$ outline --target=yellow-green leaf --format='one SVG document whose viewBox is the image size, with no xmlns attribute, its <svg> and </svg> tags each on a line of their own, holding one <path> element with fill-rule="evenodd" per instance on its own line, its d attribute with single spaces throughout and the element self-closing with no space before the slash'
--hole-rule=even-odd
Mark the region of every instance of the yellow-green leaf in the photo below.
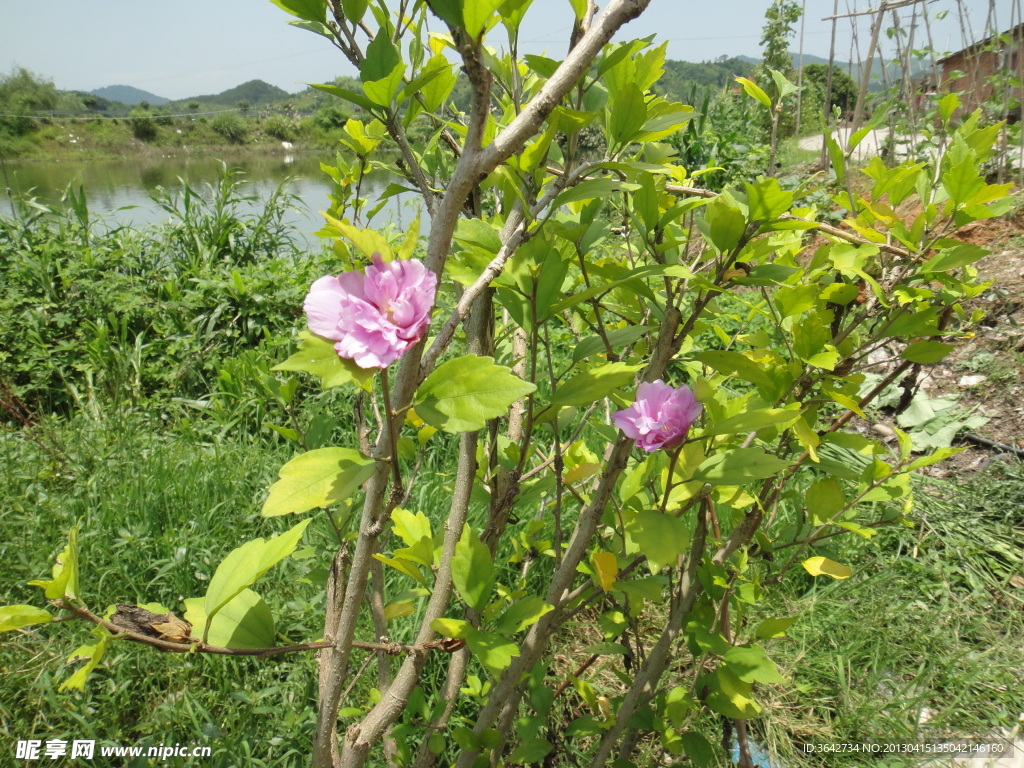
<svg viewBox="0 0 1024 768">
<path fill-rule="evenodd" d="M 608 592 L 614 584 L 618 573 L 617 561 L 614 553 L 602 552 L 595 552 L 592 557 L 595 568 L 603 591 Z"/>
<path fill-rule="evenodd" d="M 375 461 L 366 458 L 353 449 L 331 447 L 313 450 L 299 455 L 288 462 L 279 470 L 279 480 L 271 486 L 269 495 L 262 509 L 262 516 L 268 517 L 307 511 L 314 508 L 331 506 L 348 498 L 376 471 Z"/>
<path fill-rule="evenodd" d="M 850 577 L 852 572 L 849 567 L 836 562 L 824 557 L 816 556 L 803 561 L 802 566 L 811 576 L 827 575 L 837 579 L 845 579 Z"/>
<path fill-rule="evenodd" d="M 53 618 L 48 611 L 29 605 L 20 605 L 0 606 L 0 632 L 11 631 L 27 626 L 52 622 Z"/>
</svg>

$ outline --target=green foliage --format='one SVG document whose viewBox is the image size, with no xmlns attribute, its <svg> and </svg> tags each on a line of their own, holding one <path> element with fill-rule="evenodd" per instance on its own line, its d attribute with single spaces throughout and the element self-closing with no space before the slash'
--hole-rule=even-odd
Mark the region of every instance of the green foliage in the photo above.
<svg viewBox="0 0 1024 768">
<path fill-rule="evenodd" d="M 83 229 L 83 220 L 73 214 L 33 213 L 20 220 L 0 219 L 0 245 L 7 255 L 0 267 L 4 287 L 0 309 L 7 321 L 0 326 L 0 362 L 7 385 L 31 409 L 51 413 L 98 400 L 110 403 L 139 403 L 154 397 L 165 401 L 173 397 L 202 401 L 223 383 L 219 376 L 228 360 L 259 347 L 264 356 L 294 329 L 296 308 L 306 288 L 325 268 L 316 252 L 297 262 L 295 235 L 282 225 L 282 215 L 291 198 L 280 191 L 253 213 L 245 209 L 254 199 L 240 189 L 241 177 L 226 171 L 221 181 L 203 195 L 187 185 L 179 197 L 164 193 L 157 200 L 172 217 L 169 223 L 146 231 Z M 272 364 L 264 360 L 262 378 Z"/>
<path fill-rule="evenodd" d="M 872 160 L 855 194 L 843 151 L 833 145 L 836 187 L 817 190 L 805 179 L 786 184 L 732 167 L 723 192 L 691 188 L 709 170 L 696 140 L 712 128 L 710 102 L 696 110 L 651 91 L 665 67 L 665 49 L 640 40 L 608 45 L 576 72 L 545 56 L 516 57 L 519 24 L 528 4 L 436 0 L 395 9 L 382 2 L 344 1 L 328 23 L 323 0 L 278 0 L 300 27 L 333 40 L 359 70 L 360 81 L 316 87 L 366 113 L 344 122 L 340 139 L 356 155 L 323 167 L 335 184 L 321 237 L 330 241 L 330 266 L 280 258 L 272 211 L 259 218 L 251 235 L 229 206 L 240 197 L 229 176 L 209 203 L 191 190 L 157 199 L 173 218 L 159 255 L 142 274 L 165 279 L 159 307 L 185 305 L 229 274 L 231 297 L 244 306 L 267 304 L 247 291 L 246 278 L 270 264 L 265 290 L 292 300 L 292 315 L 270 308 L 253 339 L 211 310 L 171 333 L 153 317 L 142 330 L 110 311 L 103 327 L 72 316 L 88 332 L 87 353 L 102 362 L 116 321 L 118 346 L 133 348 L 125 373 L 175 361 L 172 335 L 192 357 L 210 347 L 220 353 L 217 382 L 248 410 L 285 416 L 265 438 L 237 428 L 260 418 L 209 410 L 224 423 L 188 425 L 217 451 L 233 428 L 259 465 L 258 489 L 270 488 L 263 516 L 312 512 L 289 531 L 257 517 L 253 484 L 244 487 L 239 515 L 197 492 L 188 501 L 206 515 L 203 565 L 165 571 L 171 595 L 207 594 L 185 606 L 203 636 L 246 648 L 323 636 L 321 679 L 305 694 L 323 707 L 311 750 L 315 768 L 343 764 L 526 763 L 550 756 L 602 768 L 627 748 L 639 764 L 662 762 L 666 753 L 714 763 L 720 718 L 750 720 L 751 732 L 772 715 L 765 702 L 805 693 L 774 637 L 794 635 L 807 612 L 784 598 L 855 583 L 860 565 L 841 534 L 876 543 L 881 528 L 914 527 L 915 472 L 952 454 L 947 448 L 915 458 L 913 438 L 900 431 L 893 445 L 848 427 L 891 384 L 912 392 L 920 367 L 942 358 L 978 318 L 965 307 L 984 290 L 974 265 L 986 252 L 953 239 L 960 227 L 1005 213 L 1008 185 L 989 184 L 980 166 L 994 154 L 999 132 L 970 117 L 952 134 L 942 158 L 889 166 Z M 332 360 L 330 342 L 308 335 L 272 375 L 272 349 L 295 329 L 308 275 L 360 271 L 369 257 L 389 262 L 419 255 L 440 280 L 428 333 L 379 376 Z M 367 227 L 360 182 L 371 167 L 386 169 L 423 196 L 431 228 L 422 239 L 418 216 L 407 231 Z M 107 600 L 101 537 L 83 535 L 80 559 L 73 536 L 44 590 L 90 603 Z M 92 230 L 84 193 L 69 194 L 72 216 L 57 236 L 10 224 L 21 264 L 37 259 L 36 240 L 83 255 L 110 249 L 103 233 Z M 350 273 L 338 282 L 360 323 L 397 331 L 409 299 L 398 276 L 367 289 Z M 763 111 L 771 130 L 767 167 L 772 167 L 780 119 L 794 87 L 779 64 L 760 84 L 748 79 L 724 107 Z M 88 660 L 63 685 L 80 689 L 88 673 L 124 649 L 99 627 L 75 654 Z M 13 396 L 4 402 L 34 441 L 4 441 L 15 454 L 41 448 L 62 472 L 71 452 L 33 430 Z M 117 587 L 161 597 L 145 541 L 143 566 Z M 25 328 L 40 315 L 27 269 L 13 314 Z M 793 3 L 770 10 L 765 44 L 786 43 Z M 118 386 L 109 397 L 74 402 L 90 418 L 125 405 Z M 680 438 L 663 451 L 618 429 L 631 412 L 631 429 Z M 511 54 L 482 47 L 484 31 L 502 25 Z M 95 489 L 71 476 L 67 515 Z M 461 59 L 470 102 L 462 106 L 449 55 Z M 701 407 L 683 413 L 673 394 L 685 385 Z M 27 461 L 10 487 L 43 481 Z M 133 400 L 177 414 L 192 403 Z M 190 535 L 162 520 L 153 539 Z M 44 294 L 44 312 L 64 311 L 65 297 Z M 448 31 L 429 36 L 428 10 L 441 18 Z M 51 369 L 38 351 L 23 374 Z M 821 204 L 845 227 L 823 228 Z M 697 120 L 690 143 L 669 143 Z M 308 392 L 294 372 L 320 379 Z M 587 35 L 600 35 L 616 4 Z M 205 658 L 201 644 L 182 663 Z M 579 20 L 588 4 L 572 0 Z M 84 531 L 96 521 L 86 505 Z M 350 719 L 334 739 L 337 717 Z M 150 337 L 159 358 L 144 355 Z"/>
<path fill-rule="evenodd" d="M 211 122 L 211 126 L 214 131 L 229 142 L 235 144 L 241 144 L 246 141 L 248 134 L 248 128 L 245 123 L 238 115 L 233 112 L 222 112 L 214 117 Z"/>
<path fill-rule="evenodd" d="M 140 108 L 132 111 L 129 117 L 129 122 L 134 137 L 142 141 L 151 141 L 157 137 L 157 122 L 151 113 L 145 108 Z"/>
</svg>

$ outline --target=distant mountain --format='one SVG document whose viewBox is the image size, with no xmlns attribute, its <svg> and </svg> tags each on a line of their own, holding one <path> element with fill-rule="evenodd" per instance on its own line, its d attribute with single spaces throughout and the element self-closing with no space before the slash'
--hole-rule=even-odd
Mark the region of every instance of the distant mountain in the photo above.
<svg viewBox="0 0 1024 768">
<path fill-rule="evenodd" d="M 155 95 L 147 91 L 126 85 L 112 85 L 93 90 L 91 94 L 108 100 L 130 105 L 136 105 L 144 101 L 152 105 L 160 105 L 168 103 L 169 99 Z"/>
<path fill-rule="evenodd" d="M 217 94 L 196 96 L 185 99 L 176 100 L 178 104 L 186 104 L 190 102 L 195 102 L 206 105 L 221 105 L 235 107 L 239 101 L 245 101 L 254 106 L 273 102 L 288 98 L 291 94 L 284 90 L 260 80 L 252 80 Z"/>
</svg>

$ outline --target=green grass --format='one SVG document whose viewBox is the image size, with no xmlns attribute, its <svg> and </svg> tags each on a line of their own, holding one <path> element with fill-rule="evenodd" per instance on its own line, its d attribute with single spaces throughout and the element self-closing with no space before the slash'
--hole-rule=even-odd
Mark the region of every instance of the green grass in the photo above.
<svg viewBox="0 0 1024 768">
<path fill-rule="evenodd" d="M 79 417 L 59 427 L 43 441 L 58 442 L 69 458 L 62 464 L 37 445 L 12 432 L 0 432 L 0 525 L 5 533 L 0 548 L 0 602 L 44 604 L 39 589 L 24 585 L 28 579 L 45 576 L 71 525 L 81 520 L 83 533 L 80 542 L 83 598 L 95 613 L 116 602 L 159 602 L 182 615 L 181 597 L 202 596 L 212 571 L 229 550 L 248 539 L 281 531 L 295 520 L 262 520 L 258 514 L 262 495 L 289 452 L 267 442 L 261 445 L 210 442 L 197 434 L 153 432 L 153 424 L 135 416 L 102 423 Z M 114 744 L 198 743 L 214 748 L 209 765 L 304 766 L 314 717 L 316 678 L 313 654 L 267 660 L 164 654 L 126 642 L 116 643 L 89 680 L 85 692 L 57 693 L 56 686 L 72 672 L 64 660 L 76 645 L 88 640 L 88 626 L 60 623 L 7 635 L 0 657 L 5 682 L 0 693 L 0 720 L 6 743 L 25 738 L 93 739 Z M 323 628 L 307 621 L 318 614 L 323 588 L 309 572 L 315 561 L 288 559 L 256 585 L 278 616 L 278 642 L 301 642 L 318 638 Z M 307 532 L 306 543 L 324 543 L 326 523 Z"/>
<path fill-rule="evenodd" d="M 857 755 L 808 756 L 798 751 L 799 744 L 886 741 L 914 743 L 967 735 L 980 736 L 1013 727 L 1024 708 L 1024 671 L 1019 642 L 1024 633 L 1024 591 L 1019 587 L 1024 545 L 1024 465 L 995 465 L 987 474 L 968 480 L 962 488 L 920 484 L 913 528 L 886 530 L 868 543 L 850 536 L 819 551 L 851 566 L 855 574 L 847 581 L 827 581 L 792 573 L 775 601 L 777 609 L 801 616 L 785 640 L 774 641 L 770 652 L 791 684 L 779 688 L 756 729 L 768 745 L 790 765 L 859 765 Z M 917 725 L 922 709 L 932 711 L 927 726 Z"/>
</svg>

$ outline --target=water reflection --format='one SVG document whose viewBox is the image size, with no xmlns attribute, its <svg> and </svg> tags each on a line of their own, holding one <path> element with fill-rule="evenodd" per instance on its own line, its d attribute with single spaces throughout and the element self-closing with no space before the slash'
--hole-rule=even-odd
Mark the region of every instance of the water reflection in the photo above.
<svg viewBox="0 0 1024 768">
<path fill-rule="evenodd" d="M 31 195 L 50 205 L 59 205 L 62 193 L 69 184 L 84 185 L 91 213 L 112 225 L 144 226 L 165 221 L 168 215 L 154 203 L 149 195 L 159 187 L 174 193 L 181 192 L 183 179 L 197 192 L 205 192 L 207 184 L 215 183 L 221 171 L 221 160 L 212 156 L 186 155 L 103 160 L 44 162 L 7 162 L 8 179 L 14 195 Z M 322 225 L 323 219 L 318 212 L 326 207 L 331 186 L 329 178 L 320 169 L 321 160 L 330 161 L 330 154 L 324 153 L 255 154 L 224 158 L 228 166 L 244 173 L 243 195 L 254 194 L 264 200 L 283 182 L 287 182 L 286 190 L 296 196 L 301 204 L 286 216 L 286 222 L 308 238 Z M 406 193 L 389 200 L 371 224 L 380 228 L 389 223 L 400 229 L 413 219 L 415 195 Z M 386 187 L 396 179 L 386 172 L 376 171 L 364 178 L 362 193 L 370 199 L 365 211 L 371 210 Z M 0 199 L 5 213 L 9 210 L 5 191 L 0 183 Z"/>
</svg>

